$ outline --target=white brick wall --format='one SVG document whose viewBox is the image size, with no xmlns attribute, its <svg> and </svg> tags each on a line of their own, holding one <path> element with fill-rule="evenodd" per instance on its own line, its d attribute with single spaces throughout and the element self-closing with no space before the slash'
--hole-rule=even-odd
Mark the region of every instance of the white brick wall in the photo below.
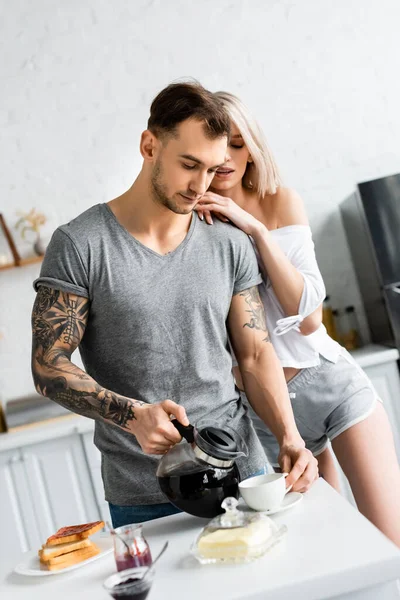
<svg viewBox="0 0 400 600">
<path fill-rule="evenodd" d="M 130 185 L 140 166 L 138 139 L 147 119 L 150 100 L 165 84 L 178 77 L 193 76 L 212 89 L 225 89 L 240 95 L 254 111 L 265 130 L 288 184 L 300 190 L 305 200 L 314 230 L 320 264 L 335 305 L 361 304 L 336 206 L 352 191 L 356 182 L 400 171 L 400 127 L 399 42 L 400 4 L 397 0 L 202 0 L 112 0 L 16 0 L 1 3 L 0 36 L 0 98 L 1 148 L 0 209 L 12 225 L 16 210 L 36 207 L 50 216 L 50 228 L 64 222 L 93 204 L 115 197 Z M 0 343 L 0 393 L 6 400 L 30 391 L 30 311 L 34 295 L 30 286 L 39 269 L 38 265 L 0 273 L 0 330 L 5 334 Z"/>
</svg>

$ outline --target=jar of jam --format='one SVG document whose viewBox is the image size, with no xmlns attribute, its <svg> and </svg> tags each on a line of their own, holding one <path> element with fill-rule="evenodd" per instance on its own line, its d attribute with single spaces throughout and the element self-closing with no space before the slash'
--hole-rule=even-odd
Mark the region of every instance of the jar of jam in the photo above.
<svg viewBox="0 0 400 600">
<path fill-rule="evenodd" d="M 146 600 L 151 588 L 154 578 L 155 572 L 153 567 L 149 569 L 146 567 L 138 567 L 140 568 L 128 569 L 116 574 L 111 575 L 104 583 L 103 586 L 112 597 L 115 600 Z"/>
<path fill-rule="evenodd" d="M 114 553 L 117 569 L 119 571 L 130 569 L 137 567 L 142 567 L 151 566 L 152 562 L 152 558 L 149 546 L 143 534 L 142 524 L 129 524 L 115 529 L 113 533 L 114 549 Z"/>
</svg>

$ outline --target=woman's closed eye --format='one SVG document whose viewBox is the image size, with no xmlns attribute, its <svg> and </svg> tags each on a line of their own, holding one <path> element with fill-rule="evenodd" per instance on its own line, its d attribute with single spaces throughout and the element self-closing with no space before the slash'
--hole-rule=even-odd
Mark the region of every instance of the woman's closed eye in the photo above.
<svg viewBox="0 0 400 600">
<path fill-rule="evenodd" d="M 185 169 L 190 170 L 192 170 L 198 167 L 198 165 L 190 165 L 183 163 L 182 164 L 182 165 Z M 208 169 L 207 173 L 208 172 L 210 174 L 215 174 L 217 170 L 216 168 L 211 168 L 213 169 Z"/>
</svg>

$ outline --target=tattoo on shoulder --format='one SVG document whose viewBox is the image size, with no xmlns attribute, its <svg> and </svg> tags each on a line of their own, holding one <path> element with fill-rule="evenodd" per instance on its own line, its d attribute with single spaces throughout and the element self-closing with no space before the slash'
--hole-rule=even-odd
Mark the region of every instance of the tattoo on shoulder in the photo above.
<svg viewBox="0 0 400 600">
<path fill-rule="evenodd" d="M 250 316 L 249 322 L 246 322 L 242 327 L 247 327 L 265 332 L 267 336 L 262 340 L 268 343 L 271 341 L 269 336 L 267 327 L 264 307 L 261 300 L 257 285 L 250 288 L 240 293 L 240 294 L 244 299 L 249 308 L 246 311 Z"/>
<path fill-rule="evenodd" d="M 33 315 L 37 317 L 41 315 L 51 308 L 56 301 L 60 292 L 51 288 L 40 286 L 38 291 L 34 305 L 33 311 Z"/>
<path fill-rule="evenodd" d="M 55 344 L 56 340 L 60 340 L 66 348 L 72 351 L 77 347 L 83 335 L 85 329 L 89 308 L 89 302 L 87 298 L 80 297 L 42 286 L 41 286 L 37 294 L 32 313 L 32 323 L 34 342 L 37 348 L 40 345 L 45 353 Z"/>
</svg>

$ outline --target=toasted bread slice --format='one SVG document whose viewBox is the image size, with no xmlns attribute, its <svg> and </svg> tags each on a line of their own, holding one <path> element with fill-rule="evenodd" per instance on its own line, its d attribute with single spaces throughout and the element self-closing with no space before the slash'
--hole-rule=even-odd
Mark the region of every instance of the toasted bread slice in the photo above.
<svg viewBox="0 0 400 600">
<path fill-rule="evenodd" d="M 43 545 L 43 546 L 38 552 L 39 556 L 42 560 L 47 561 L 53 558 L 82 548 L 89 547 L 93 543 L 87 538 L 76 542 L 72 542 L 64 543 L 54 546 Z"/>
<path fill-rule="evenodd" d="M 41 558 L 41 562 L 48 564 L 57 564 L 74 559 L 80 556 L 85 556 L 89 551 L 89 553 L 93 550 L 98 550 L 98 546 L 91 541 L 89 546 L 79 549 L 73 551 L 66 554 L 60 555 L 49 559 L 45 559 Z"/>
<path fill-rule="evenodd" d="M 66 568 L 73 565 L 84 561 L 95 556 L 100 553 L 100 549 L 93 543 L 92 546 L 73 551 L 67 554 L 61 555 L 50 560 L 42 563 L 48 570 L 58 570 Z"/>
<path fill-rule="evenodd" d="M 61 528 L 53 535 L 49 537 L 46 544 L 49 546 L 57 545 L 65 543 L 79 541 L 87 538 L 104 527 L 104 521 L 98 521 L 80 525 L 75 525 Z"/>
</svg>

